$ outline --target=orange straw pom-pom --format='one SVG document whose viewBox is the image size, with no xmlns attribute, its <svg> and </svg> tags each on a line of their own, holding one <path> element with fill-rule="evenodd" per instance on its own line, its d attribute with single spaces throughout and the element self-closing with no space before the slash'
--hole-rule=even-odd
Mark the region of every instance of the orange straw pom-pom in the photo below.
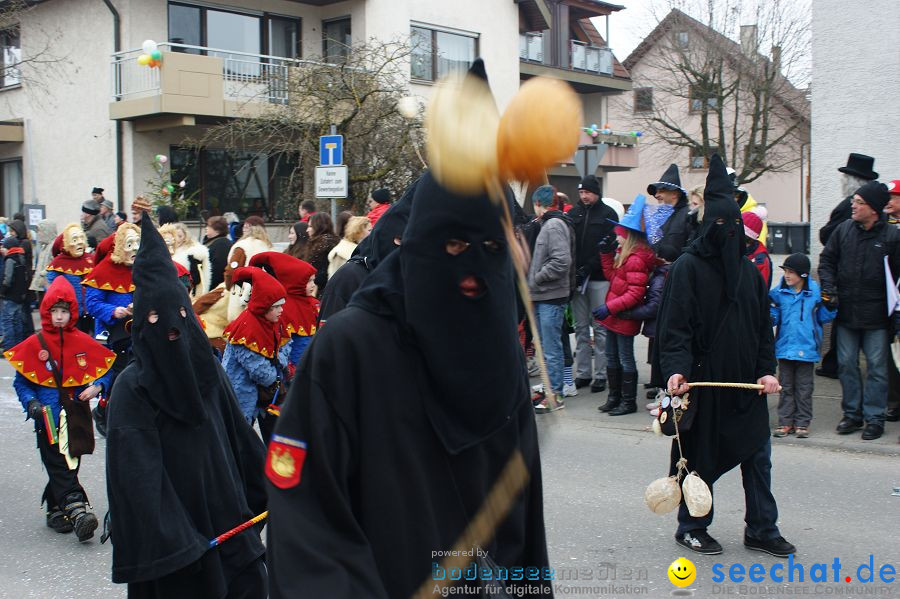
<svg viewBox="0 0 900 599">
<path fill-rule="evenodd" d="M 542 77 L 537 77 L 528 80 L 519 90 L 501 117 L 497 140 L 497 148 L 500 172 L 504 178 L 538 184 L 546 182 L 546 171 L 558 163 L 571 159 L 577 149 L 582 122 L 582 108 L 580 99 L 570 86 L 563 81 Z"/>
</svg>

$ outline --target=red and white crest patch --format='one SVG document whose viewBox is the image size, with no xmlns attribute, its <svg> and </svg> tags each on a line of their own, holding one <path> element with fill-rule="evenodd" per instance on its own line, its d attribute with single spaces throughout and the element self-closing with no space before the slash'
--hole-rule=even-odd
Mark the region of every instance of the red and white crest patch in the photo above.
<svg viewBox="0 0 900 599">
<path fill-rule="evenodd" d="M 305 442 L 278 435 L 273 435 L 270 442 L 265 467 L 265 472 L 270 481 L 278 488 L 285 489 L 296 486 L 300 481 L 301 473 L 305 459 L 307 446 Z"/>
</svg>

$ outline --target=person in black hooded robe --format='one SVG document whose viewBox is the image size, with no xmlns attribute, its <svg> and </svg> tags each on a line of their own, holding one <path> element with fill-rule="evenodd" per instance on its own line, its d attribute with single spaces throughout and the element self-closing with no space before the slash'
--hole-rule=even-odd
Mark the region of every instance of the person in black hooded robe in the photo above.
<svg viewBox="0 0 900 599">
<path fill-rule="evenodd" d="M 657 337 L 654 350 L 654 369 L 670 394 L 683 395 L 690 380 L 764 384 L 766 393 L 777 393 L 776 362 L 766 285 L 751 262 L 744 257 L 742 220 L 723 161 L 716 155 L 712 156 L 704 194 L 705 214 L 697 239 L 671 267 L 663 291 L 657 323 Z M 710 487 L 721 476 L 740 464 L 746 498 L 744 546 L 785 558 L 796 549 L 782 537 L 776 524 L 777 508 L 771 489 L 771 452 L 767 400 L 763 392 L 723 388 L 697 388 L 690 391 L 689 400 L 698 409 L 690 429 L 680 434 L 688 470 L 697 472 Z M 707 533 L 714 514 L 693 518 L 682 501 L 678 515 L 677 543 L 705 555 L 722 553 L 721 545 Z M 673 440 L 671 456 L 671 475 L 679 456 L 677 442 Z"/>
<path fill-rule="evenodd" d="M 320 297 L 320 304 L 318 318 L 318 326 L 322 326 L 333 314 L 345 308 L 353 294 L 359 289 L 366 276 L 376 268 L 378 264 L 397 248 L 408 220 L 418 179 L 405 190 L 402 197 L 381 216 L 371 232 L 355 249 L 351 258 L 330 277 Z"/>
<path fill-rule="evenodd" d="M 113 551 L 112 581 L 128 584 L 129 598 L 263 598 L 268 594 L 260 526 L 244 531 L 211 550 L 208 541 L 266 510 L 263 470 L 265 447 L 242 415 L 231 388 L 194 313 L 164 243 L 147 215 L 142 220 L 142 242 L 134 264 L 133 360 L 114 383 L 116 401 L 109 404 L 107 452 L 107 486 Z"/>
<path fill-rule="evenodd" d="M 531 477 L 485 549 L 500 566 L 547 567 L 538 440 L 515 318 L 515 277 L 497 206 L 486 197 L 457 197 L 445 189 L 428 172 L 419 180 L 402 244 L 371 273 L 348 305 L 318 332 L 293 383 L 269 449 L 266 468 L 269 484 L 270 523 L 267 542 L 271 595 L 275 598 L 408 598 L 427 580 L 433 585 L 433 551 L 451 549 L 476 513 L 514 451 L 520 451 Z M 548 585 L 526 597 L 552 597 Z M 378 360 L 372 361 L 372 348 L 378 348 Z"/>
</svg>

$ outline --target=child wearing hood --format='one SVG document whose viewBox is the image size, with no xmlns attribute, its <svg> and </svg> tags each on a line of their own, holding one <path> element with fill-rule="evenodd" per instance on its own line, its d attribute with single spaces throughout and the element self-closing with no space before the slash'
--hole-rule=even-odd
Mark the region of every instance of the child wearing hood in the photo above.
<svg viewBox="0 0 900 599">
<path fill-rule="evenodd" d="M 13 386 L 28 418 L 33 420 L 39 454 L 49 478 L 41 500 L 47 504 L 46 526 L 60 533 L 75 532 L 80 543 L 90 539 L 98 525 L 97 517 L 88 511 L 86 494 L 78 479 L 81 453 L 74 451 L 75 435 L 65 435 L 74 428 L 63 424 L 61 398 L 67 396 L 69 400 L 87 402 L 108 390 L 110 385 L 110 368 L 115 360 L 115 354 L 102 346 L 91 337 L 77 329 L 78 307 L 75 291 L 66 278 L 59 277 L 48 287 L 40 306 L 42 326 L 40 331 L 3 354 L 16 371 Z M 89 447 L 93 447 L 93 431 L 90 431 Z"/>
<path fill-rule="evenodd" d="M 773 431 L 773 436 L 782 437 L 795 433 L 798 439 L 808 437 L 812 411 L 812 398 L 815 365 L 820 359 L 819 351 L 822 338 L 822 325 L 833 320 L 838 311 L 828 309 L 823 303 L 818 283 L 809 278 L 810 266 L 809 258 L 803 254 L 795 253 L 786 258 L 782 267 L 784 275 L 779 286 L 769 292 L 772 322 L 776 328 L 775 349 L 778 366 L 779 383 L 782 387 L 778 405 L 779 426 Z"/>
<path fill-rule="evenodd" d="M 276 279 L 258 267 L 239 267 L 234 272 L 234 283 L 247 282 L 251 284 L 250 299 L 246 310 L 224 329 L 223 337 L 227 340 L 222 365 L 239 401 L 241 410 L 248 423 L 252 424 L 253 420 L 263 416 L 268 405 L 283 399 L 280 389 L 281 382 L 285 380 L 284 371 L 287 367 L 290 350 L 290 336 L 285 333 L 281 320 L 287 294 L 284 287 Z"/>
</svg>

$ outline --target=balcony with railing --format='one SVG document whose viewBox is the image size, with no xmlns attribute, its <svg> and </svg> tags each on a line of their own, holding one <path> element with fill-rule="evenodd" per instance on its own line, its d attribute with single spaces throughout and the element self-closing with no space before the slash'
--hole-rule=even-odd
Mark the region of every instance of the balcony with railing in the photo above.
<svg viewBox="0 0 900 599">
<path fill-rule="evenodd" d="M 578 91 L 585 92 L 608 91 L 622 91 L 631 89 L 631 81 L 614 77 L 614 57 L 610 48 L 597 46 L 576 40 L 568 40 L 561 51 L 565 56 L 555 59 L 545 59 L 545 37 L 543 33 L 525 32 L 519 34 L 520 74 L 525 78 L 540 75 L 549 75 L 569 81 Z"/>
<path fill-rule="evenodd" d="M 137 63 L 142 50 L 131 50 L 113 54 L 111 64 L 112 101 L 110 105 L 110 118 L 130 120 L 163 115 L 182 115 L 181 124 L 192 124 L 192 117 L 235 117 L 257 114 L 271 104 L 287 104 L 289 96 L 289 83 L 292 70 L 313 62 L 288 58 L 172 43 L 159 43 L 162 56 L 161 67 L 153 68 Z"/>
</svg>

